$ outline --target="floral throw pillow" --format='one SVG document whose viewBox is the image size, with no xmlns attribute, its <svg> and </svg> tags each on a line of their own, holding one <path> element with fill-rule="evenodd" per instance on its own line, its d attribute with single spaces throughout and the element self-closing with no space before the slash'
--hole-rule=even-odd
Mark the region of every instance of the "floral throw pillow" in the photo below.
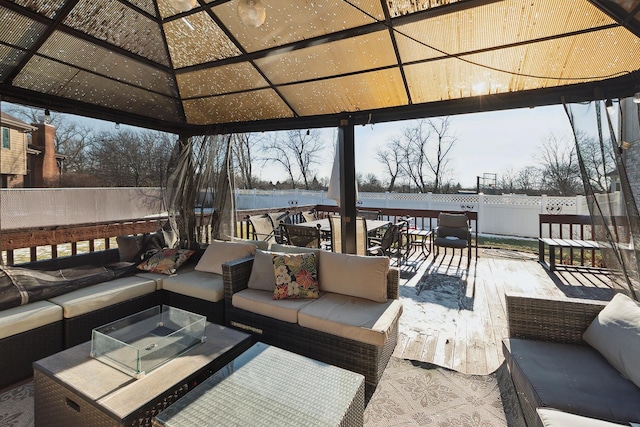
<svg viewBox="0 0 640 427">
<path fill-rule="evenodd" d="M 146 271 L 170 275 L 175 273 L 180 266 L 195 252 L 194 250 L 180 249 L 161 249 L 149 258 L 138 265 L 138 269 Z"/>
<path fill-rule="evenodd" d="M 274 299 L 301 298 L 319 298 L 319 291 L 315 257 L 315 253 L 304 253 L 302 254 L 273 254 L 272 257 L 276 282 L 274 290 Z"/>
</svg>

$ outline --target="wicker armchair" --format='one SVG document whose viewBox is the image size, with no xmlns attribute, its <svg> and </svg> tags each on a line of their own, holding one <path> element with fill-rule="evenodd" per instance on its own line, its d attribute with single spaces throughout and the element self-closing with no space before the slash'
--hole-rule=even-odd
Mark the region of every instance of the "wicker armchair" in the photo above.
<svg viewBox="0 0 640 427">
<path fill-rule="evenodd" d="M 586 416 L 590 415 L 579 412 L 581 407 L 595 408 L 583 401 L 584 397 L 592 394 L 580 388 L 587 382 L 594 382 L 588 378 L 596 378 L 599 396 L 606 395 L 616 403 L 603 402 L 594 397 L 589 399 L 601 401 L 609 417 L 620 417 L 617 411 L 629 411 L 628 407 L 635 408 L 640 391 L 630 383 L 625 386 L 618 383 L 619 379 L 626 381 L 615 369 L 610 368 L 611 378 L 615 385 L 609 389 L 605 381 L 601 379 L 601 369 L 592 365 L 585 364 L 585 360 L 598 360 L 597 366 L 608 363 L 597 352 L 583 341 L 583 334 L 597 315 L 605 306 L 607 302 L 601 301 L 572 299 L 536 298 L 511 294 L 506 294 L 506 303 L 510 338 L 503 340 L 503 349 L 527 426 L 544 425 L 538 416 L 537 409 L 545 407 L 550 395 L 549 390 L 553 389 L 553 396 L 565 396 L 550 403 L 554 408 Z M 536 369 L 545 371 L 546 375 L 530 377 Z M 590 352 L 596 355 L 591 359 L 585 359 L 583 354 Z M 570 393 L 573 387 L 581 393 Z M 531 393 L 532 388 L 537 391 L 534 398 Z M 557 388 L 554 387 L 554 378 L 557 378 Z M 529 383 L 531 377 L 537 385 Z M 542 400 L 545 404 L 541 405 L 536 400 Z M 530 366 L 542 366 L 533 370 Z M 583 372 L 578 377 L 574 372 Z M 586 368 L 573 368 L 582 365 Z M 538 352 L 534 356 L 531 351 Z"/>
</svg>

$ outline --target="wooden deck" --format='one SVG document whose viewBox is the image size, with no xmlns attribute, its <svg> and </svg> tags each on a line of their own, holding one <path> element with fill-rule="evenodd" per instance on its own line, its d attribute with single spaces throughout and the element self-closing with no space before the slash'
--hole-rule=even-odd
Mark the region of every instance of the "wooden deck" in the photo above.
<svg viewBox="0 0 640 427">
<path fill-rule="evenodd" d="M 607 273 L 574 269 L 549 272 L 538 263 L 537 255 L 481 248 L 478 258 L 472 258 L 471 264 L 467 269 L 466 256 L 460 257 L 460 251 L 443 256 L 442 252 L 436 260 L 431 256 L 418 262 L 415 269 L 406 266 L 401 269 L 401 297 L 405 308 L 400 324 L 400 339 L 393 356 L 432 363 L 469 374 L 487 374 L 496 370 L 503 361 L 501 340 L 508 335 L 504 296 L 506 291 L 541 297 L 564 297 L 609 300 L 615 291 L 615 286 Z M 450 281 L 440 288 L 429 276 Z M 460 287 L 460 295 L 453 295 L 454 289 L 457 282 Z M 447 293 L 441 300 L 437 292 Z"/>
</svg>

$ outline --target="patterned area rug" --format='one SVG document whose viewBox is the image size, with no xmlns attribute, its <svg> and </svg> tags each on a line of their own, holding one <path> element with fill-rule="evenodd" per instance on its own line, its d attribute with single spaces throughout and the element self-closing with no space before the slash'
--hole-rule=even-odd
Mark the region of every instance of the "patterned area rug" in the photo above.
<svg viewBox="0 0 640 427">
<path fill-rule="evenodd" d="M 422 426 L 426 425 L 441 427 L 526 427 L 513 385 L 504 364 L 495 373 L 488 375 L 467 375 L 426 363 L 406 360 L 392 357 L 383 375 L 381 380 L 365 411 L 365 426 Z"/>
<path fill-rule="evenodd" d="M 34 397 L 33 382 L 28 382 L 0 394 L 0 426 L 5 427 L 30 427 L 34 426 L 34 410 L 33 403 Z"/>
<path fill-rule="evenodd" d="M 365 426 L 420 426 L 427 425 L 439 427 L 525 427 L 522 415 L 513 386 L 504 365 L 493 374 L 484 376 L 462 374 L 424 362 L 413 362 L 392 357 L 384 373 L 380 382 L 365 411 Z M 29 382 L 0 394 L 0 427 L 34 427 L 33 400 L 33 383 Z"/>
</svg>

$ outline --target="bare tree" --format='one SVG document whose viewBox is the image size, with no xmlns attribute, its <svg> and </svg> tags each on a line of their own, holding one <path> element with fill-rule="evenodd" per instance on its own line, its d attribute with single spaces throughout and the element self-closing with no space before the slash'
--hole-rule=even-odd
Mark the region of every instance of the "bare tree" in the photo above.
<svg viewBox="0 0 640 427">
<path fill-rule="evenodd" d="M 358 173 L 356 178 L 358 183 L 358 187 L 360 191 L 367 192 L 377 192 L 384 191 L 383 186 L 379 179 L 374 173 L 369 173 L 364 176 Z"/>
<path fill-rule="evenodd" d="M 528 193 L 539 189 L 541 180 L 541 173 L 540 169 L 534 166 L 528 166 L 518 171 L 515 180 L 517 188 L 523 192 Z"/>
<path fill-rule="evenodd" d="M 239 134 L 234 134 L 232 140 L 232 148 L 239 176 L 241 188 L 249 189 L 254 188 L 255 185 L 252 170 L 254 159 L 254 155 L 261 141 L 259 134 L 243 133 Z"/>
<path fill-rule="evenodd" d="M 440 188 L 445 182 L 445 175 L 448 171 L 449 153 L 457 141 L 457 136 L 449 134 L 449 128 L 450 124 L 449 117 L 441 119 L 428 120 L 428 124 L 431 128 L 436 138 L 436 153 L 435 157 L 427 156 L 427 163 L 434 177 L 434 182 L 433 193 L 440 193 Z"/>
<path fill-rule="evenodd" d="M 62 164 L 62 171 L 63 176 L 70 173 L 81 173 L 85 172 L 88 165 L 88 161 L 87 154 L 93 143 L 95 142 L 93 130 L 89 127 L 80 125 L 73 121 L 64 121 L 56 128 L 55 141 L 56 152 L 64 154 L 65 158 Z"/>
<path fill-rule="evenodd" d="M 428 162 L 427 157 L 427 145 L 431 136 L 431 129 L 426 120 L 417 120 L 415 127 L 406 127 L 403 129 L 401 139 L 398 140 L 397 145 L 402 147 L 402 166 L 404 173 L 417 187 L 418 192 L 428 192 L 428 185 L 425 168 Z"/>
<path fill-rule="evenodd" d="M 497 187 L 504 192 L 511 193 L 515 192 L 517 188 L 516 179 L 517 176 L 511 168 L 502 172 L 498 181 Z"/>
<path fill-rule="evenodd" d="M 542 170 L 542 181 L 544 190 L 560 195 L 575 195 L 579 190 L 581 181 L 575 145 L 567 142 L 559 138 L 554 134 L 550 134 L 547 140 L 543 142 L 540 152 L 540 159 Z"/>
<path fill-rule="evenodd" d="M 167 134 L 149 131 L 141 132 L 126 129 L 113 132 L 102 132 L 97 136 L 97 140 L 91 147 L 89 154 L 92 172 L 104 186 L 161 186 L 166 178 L 166 172 L 172 147 L 172 137 Z"/>
<path fill-rule="evenodd" d="M 445 176 L 448 171 L 449 153 L 457 141 L 457 137 L 449 133 L 450 122 L 448 117 L 436 119 L 418 120 L 413 127 L 409 126 L 404 128 L 400 137 L 394 139 L 392 145 L 401 152 L 401 166 L 404 173 L 416 186 L 418 191 L 426 192 L 430 189 L 436 193 L 441 192 L 446 183 Z"/>
<path fill-rule="evenodd" d="M 600 143 L 599 139 L 578 134 L 577 141 L 580 157 L 583 161 L 586 178 L 595 191 L 606 192 L 610 189 L 610 178 L 608 174 L 616 170 L 615 159 L 612 146 L 610 141 L 604 141 Z"/>
<path fill-rule="evenodd" d="M 324 148 L 320 138 L 320 132 L 314 129 L 309 131 L 301 130 L 292 130 L 285 133 L 280 133 L 272 134 L 270 138 L 264 143 L 262 152 L 266 154 L 265 159 L 267 161 L 279 164 L 284 168 L 290 179 L 295 189 L 297 174 L 303 182 L 304 189 L 309 189 L 314 173 L 313 166 L 320 163 L 321 155 Z"/>
<path fill-rule="evenodd" d="M 376 160 L 383 165 L 385 172 L 389 177 L 389 184 L 386 190 L 390 192 L 394 191 L 396 180 L 402 176 L 403 169 L 402 168 L 402 156 L 404 151 L 402 147 L 399 139 L 395 138 L 388 142 L 384 149 L 380 148 L 376 149 Z"/>
</svg>

